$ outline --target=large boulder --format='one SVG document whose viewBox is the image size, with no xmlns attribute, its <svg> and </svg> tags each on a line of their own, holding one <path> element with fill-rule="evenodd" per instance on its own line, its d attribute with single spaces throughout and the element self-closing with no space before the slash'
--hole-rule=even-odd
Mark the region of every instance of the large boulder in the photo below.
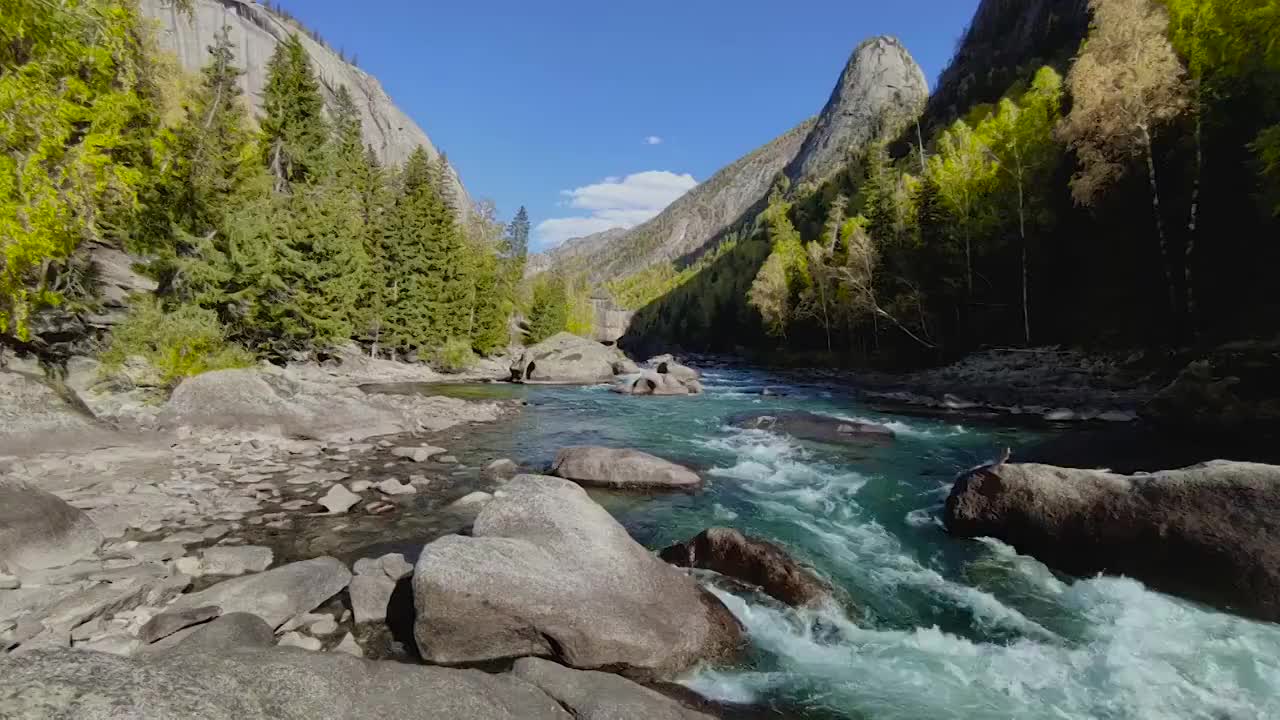
<svg viewBox="0 0 1280 720">
<path fill-rule="evenodd" d="M 675 700 L 620 676 L 603 672 L 574 670 L 546 660 L 530 657 L 517 660 L 512 670 L 513 675 L 539 688 L 570 711 L 576 720 L 712 720 L 711 716 L 686 708 Z"/>
<path fill-rule="evenodd" d="M 846 420 L 810 412 L 798 411 L 773 413 L 754 413 L 732 417 L 730 422 L 737 427 L 747 429 L 759 429 L 787 435 L 798 439 L 837 445 L 854 445 L 877 444 L 892 442 L 895 436 L 890 428 L 877 424 Z"/>
<path fill-rule="evenodd" d="M 415 568 L 413 591 L 417 615 L 414 632 L 421 654 L 429 663 L 458 664 L 528 656 L 547 657 L 577 669 L 609 669 L 642 681 L 673 676 L 704 660 L 713 661 L 735 656 L 742 642 L 742 628 L 726 608 L 688 575 L 658 560 L 629 536 L 624 528 L 577 484 L 558 478 L 521 474 L 478 514 L 471 536 L 446 536 L 425 546 Z"/>
<path fill-rule="evenodd" d="M 98 548 L 103 539 L 102 534 L 86 514 L 59 498 L 28 483 L 11 478 L 0 478 L 0 567 L 14 573 L 64 566 L 90 555 Z"/>
<path fill-rule="evenodd" d="M 51 388 L 33 376 L 24 373 L 0 370 L 0 444 L 23 441 L 32 438 L 48 438 L 50 434 L 79 434 L 93 429 L 97 426 L 88 415 L 78 411 L 63 399 Z"/>
<path fill-rule="evenodd" d="M 203 720 L 313 720 L 317 718 L 371 719 L 427 717 L 455 720 L 571 720 L 571 716 L 538 688 L 514 676 L 363 660 L 344 653 L 320 653 L 272 647 L 272 630 L 258 618 L 230 614 L 216 620 L 164 653 L 134 659 L 77 650 L 34 651 L 17 658 L 0 656 L 0 713 L 6 718 L 39 720 L 172 720 L 176 718 L 199 718 Z"/>
<path fill-rule="evenodd" d="M 587 485 L 621 488 L 646 489 L 695 489 L 701 485 L 701 478 L 690 469 L 644 452 L 632 449 L 621 449 L 592 446 L 574 446 L 559 449 L 549 474 Z"/>
<path fill-rule="evenodd" d="M 680 396 L 701 394 L 704 390 L 697 378 L 682 380 L 673 374 L 660 374 L 651 370 L 641 372 L 637 377 L 625 379 L 614 385 L 611 390 L 619 394 L 654 396 Z"/>
<path fill-rule="evenodd" d="M 1142 410 L 1143 417 L 1167 429 L 1198 435 L 1238 436 L 1244 434 L 1264 442 L 1280 439 L 1280 341 L 1268 343 L 1238 343 L 1226 345 L 1191 363 L 1167 386 L 1158 392 Z"/>
<path fill-rule="evenodd" d="M 782 602 L 795 607 L 821 607 L 834 601 L 833 587 L 811 570 L 798 563 L 782 548 L 772 543 L 749 537 L 734 529 L 714 526 L 683 542 L 672 545 L 660 552 L 661 559 L 678 566 L 710 570 L 758 587 L 767 594 Z"/>
<path fill-rule="evenodd" d="M 610 381 L 615 375 L 614 365 L 624 358 L 617 349 L 565 332 L 561 332 L 524 350 L 511 367 L 511 380 L 529 383 L 538 383 L 590 384 Z"/>
<path fill-rule="evenodd" d="M 171 612 L 216 605 L 225 613 L 249 613 L 260 617 L 273 628 L 277 628 L 296 615 L 311 611 L 348 586 L 353 576 L 344 564 L 330 556 L 292 563 L 264 572 L 223 581 L 204 590 L 179 597 L 170 607 Z"/>
<path fill-rule="evenodd" d="M 1071 469 L 1035 464 L 989 464 L 965 473 L 956 482 L 946 503 L 944 521 L 950 533 L 964 537 L 995 537 L 1059 570 L 1078 575 L 1121 574 L 1142 580 L 1155 588 L 1228 607 L 1265 620 L 1280 621 L 1280 502 L 1280 467 L 1242 462 L 1216 461 L 1177 470 L 1126 476 L 1103 471 Z"/>
<path fill-rule="evenodd" d="M 335 387 L 331 384 L 308 382 L 280 370 L 264 367 L 213 371 L 186 379 L 175 389 L 161 417 L 165 424 L 236 428 L 273 427 L 292 435 L 323 440 L 354 441 L 376 436 L 408 432 L 416 429 L 383 398 L 371 397 L 354 388 Z"/>
<path fill-rule="evenodd" d="M 672 354 L 663 354 L 650 359 L 644 364 L 654 372 L 660 375 L 668 375 L 681 382 L 696 381 L 701 377 L 699 372 L 678 362 Z"/>
</svg>

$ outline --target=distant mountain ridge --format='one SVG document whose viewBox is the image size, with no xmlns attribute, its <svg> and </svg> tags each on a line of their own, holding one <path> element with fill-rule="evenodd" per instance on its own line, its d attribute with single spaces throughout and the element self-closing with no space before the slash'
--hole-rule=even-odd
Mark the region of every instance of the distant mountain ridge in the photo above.
<svg viewBox="0 0 1280 720">
<path fill-rule="evenodd" d="M 244 92 L 256 110 L 260 111 L 268 61 L 279 43 L 296 33 L 306 50 L 330 108 L 339 87 L 346 86 L 360 111 L 365 141 L 385 165 L 399 165 L 420 145 L 433 160 L 441 154 L 422 128 L 394 103 L 375 77 L 346 61 L 335 51 L 317 41 L 292 22 L 253 0 L 195 0 L 193 14 L 189 17 L 167 0 L 140 0 L 143 13 L 159 22 L 158 40 L 162 49 L 173 52 L 184 69 L 195 73 L 209 61 L 207 48 L 214 43 L 215 34 L 224 26 L 229 27 L 237 61 L 245 73 L 241 79 Z M 470 199 L 455 170 L 450 167 L 450 177 L 459 210 L 464 214 L 470 211 Z"/>
<path fill-rule="evenodd" d="M 572 252 L 537 260 L 540 269 L 565 266 L 567 260 L 597 283 L 625 277 L 660 263 L 691 257 L 707 251 L 713 241 L 766 198 L 775 181 L 784 175 L 794 184 L 822 181 L 897 119 L 917 110 L 925 103 L 929 89 L 923 72 L 896 38 L 880 36 L 866 40 L 855 48 L 822 112 L 734 162 L 684 194 L 651 220 L 624 232 L 609 231 L 579 239 Z"/>
</svg>

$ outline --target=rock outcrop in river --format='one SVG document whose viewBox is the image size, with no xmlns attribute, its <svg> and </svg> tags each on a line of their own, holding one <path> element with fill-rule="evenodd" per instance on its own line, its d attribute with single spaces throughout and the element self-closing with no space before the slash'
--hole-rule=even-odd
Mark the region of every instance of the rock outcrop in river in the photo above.
<svg viewBox="0 0 1280 720">
<path fill-rule="evenodd" d="M 619 349 L 566 332 L 562 332 L 525 349 L 511 365 L 511 380 L 530 383 L 590 384 L 609 381 L 626 368 L 627 359 Z"/>
<path fill-rule="evenodd" d="M 701 478 L 692 470 L 654 455 L 636 450 L 588 446 L 564 447 L 558 451 L 550 471 L 552 475 L 575 481 L 579 484 L 619 488 L 657 490 L 670 489 L 689 490 L 701 486 Z"/>
<path fill-rule="evenodd" d="M 755 413 L 735 417 L 730 420 L 735 426 L 746 429 L 756 429 L 789 435 L 798 439 L 837 445 L 879 443 L 893 442 L 895 436 L 890 428 L 876 424 L 842 419 L 816 413 L 800 411 L 789 411 L 774 413 Z"/>
<path fill-rule="evenodd" d="M 834 600 L 833 587 L 811 570 L 798 563 L 782 548 L 770 542 L 750 537 L 732 528 L 713 527 L 684 542 L 667 547 L 660 554 L 661 559 L 678 566 L 711 570 L 759 588 L 779 601 L 795 607 L 820 607 Z"/>
<path fill-rule="evenodd" d="M 1216 461 L 1182 469 L 1125 476 L 1098 470 L 1080 470 L 1033 464 L 995 464 L 979 467 L 958 478 L 947 500 L 944 519 L 950 533 L 964 537 L 994 537 L 1060 570 L 1077 575 L 1122 574 L 1142 580 L 1155 588 L 1227 607 L 1265 620 L 1280 621 L 1280 484 L 1280 467 L 1242 462 Z"/>
<path fill-rule="evenodd" d="M 686 574 L 662 562 L 633 540 L 618 522 L 574 483 L 557 478 L 523 475 L 514 479 L 480 512 L 470 537 L 450 535 L 425 545 L 414 570 L 413 593 L 417 616 L 414 632 L 422 657 L 437 664 L 460 664 L 529 656 L 548 657 L 578 669 L 609 669 L 639 680 L 670 678 L 700 662 L 732 657 L 741 642 L 741 626 L 723 605 Z"/>
</svg>

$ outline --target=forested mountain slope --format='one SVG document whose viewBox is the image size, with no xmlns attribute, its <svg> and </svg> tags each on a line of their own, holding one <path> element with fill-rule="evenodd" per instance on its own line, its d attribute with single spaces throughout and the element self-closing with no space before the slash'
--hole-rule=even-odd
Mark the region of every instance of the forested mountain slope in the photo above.
<svg viewBox="0 0 1280 720">
<path fill-rule="evenodd" d="M 816 351 L 887 364 L 934 361 L 987 344 L 1078 343 L 1119 347 L 1202 344 L 1273 335 L 1280 329 L 1280 303 L 1268 280 L 1280 260 L 1280 85 L 1280 7 L 1272 0 L 984 0 L 923 114 L 887 143 L 873 143 L 817 187 L 779 188 L 763 213 L 735 228 L 732 246 L 711 262 L 662 287 L 663 294 L 639 310 L 623 345 L 718 350 Z"/>
</svg>

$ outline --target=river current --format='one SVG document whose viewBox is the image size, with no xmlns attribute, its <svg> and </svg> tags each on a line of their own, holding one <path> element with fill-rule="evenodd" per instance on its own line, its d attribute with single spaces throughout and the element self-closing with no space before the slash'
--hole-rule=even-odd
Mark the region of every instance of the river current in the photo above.
<svg viewBox="0 0 1280 720">
<path fill-rule="evenodd" d="M 956 472 L 993 458 L 1003 447 L 1027 448 L 1054 432 L 888 415 L 863 408 L 838 389 L 749 370 L 708 371 L 705 396 L 689 398 L 637 398 L 614 395 L 604 387 L 494 387 L 493 392 L 522 394 L 531 405 L 518 419 L 464 437 L 459 453 L 475 458 L 508 456 L 531 468 L 544 465 L 566 444 L 597 444 L 641 449 L 697 468 L 707 481 L 699 494 L 645 495 L 591 492 L 644 545 L 657 550 L 712 525 L 726 525 L 781 544 L 849 594 L 850 613 L 823 613 L 787 609 L 761 596 L 713 590 L 746 626 L 753 650 L 743 667 L 700 670 L 681 682 L 710 698 L 777 708 L 784 716 L 827 719 L 1067 718 L 1280 718 L 1280 625 L 1255 622 L 1149 590 L 1135 580 L 1117 577 L 1072 578 L 1060 574 L 996 541 L 952 539 L 941 526 L 943 504 Z M 766 431 L 734 427 L 734 415 L 800 410 L 885 424 L 895 431 L 894 443 L 843 447 L 799 441 Z M 761 396 L 764 385 L 787 394 Z"/>
</svg>

